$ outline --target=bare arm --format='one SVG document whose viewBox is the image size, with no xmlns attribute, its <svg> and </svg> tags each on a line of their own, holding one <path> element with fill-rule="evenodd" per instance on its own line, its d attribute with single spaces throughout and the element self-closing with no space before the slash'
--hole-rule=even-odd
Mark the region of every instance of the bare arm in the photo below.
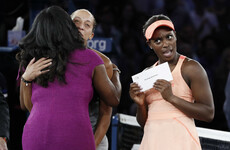
<svg viewBox="0 0 230 150">
<path fill-rule="evenodd" d="M 209 122 L 214 118 L 214 105 L 213 98 L 212 94 L 207 75 L 205 71 L 201 65 L 197 62 L 193 60 L 185 60 L 182 67 L 182 75 L 187 83 L 190 83 L 190 87 L 194 98 L 196 103 L 192 103 L 184 100 L 180 98 L 173 94 L 171 88 L 171 84 L 168 82 L 164 80 L 159 80 L 155 83 L 154 87 L 159 91 L 161 92 L 163 98 L 172 104 L 183 112 L 190 117 L 191 117 L 198 120 Z"/>
<path fill-rule="evenodd" d="M 143 129 L 144 128 L 148 115 L 148 110 L 147 105 L 141 105 L 143 106 L 138 105 L 137 108 L 137 116 L 136 114 L 137 121 L 140 125 Z"/>
<path fill-rule="evenodd" d="M 42 74 L 47 73 L 49 70 L 40 71 L 47 67 L 51 65 L 52 64 L 51 62 L 52 60 L 50 59 L 42 58 L 35 62 L 35 61 L 34 57 L 30 62 L 26 68 L 26 69 L 22 77 L 23 78 L 28 81 L 32 81 L 37 77 Z M 26 87 L 26 83 L 22 81 L 21 80 L 20 89 L 20 105 L 23 110 L 27 109 L 30 112 L 33 106 L 32 101 L 31 103 L 32 89 L 31 84 L 28 84 Z"/>
<path fill-rule="evenodd" d="M 112 106 L 116 106 L 119 104 L 121 93 L 121 88 L 120 79 L 118 71 L 114 71 L 112 76 L 111 81 L 109 79 L 106 73 L 105 66 L 103 65 L 99 65 L 95 67 L 93 77 L 93 83 L 96 90 L 98 92 L 101 99 L 102 100 L 106 103 L 105 104 L 114 107 Z"/>
<path fill-rule="evenodd" d="M 94 135 L 96 147 L 100 144 L 103 138 L 106 134 L 110 125 L 112 112 L 112 107 L 108 106 L 101 100 L 100 99 L 99 111 L 99 115 L 97 121 L 97 123 Z M 94 50 L 102 59 L 104 63 L 108 77 L 111 79 L 113 75 L 113 65 L 109 58 L 103 54 L 96 50 Z"/>
<path fill-rule="evenodd" d="M 32 89 L 31 84 L 28 84 L 26 87 L 26 83 L 22 81 L 21 80 L 20 87 L 20 105 L 22 110 L 26 110 L 26 109 L 30 112 L 32 108 L 33 104 L 32 106 L 31 98 L 32 94 Z"/>
<path fill-rule="evenodd" d="M 108 106 L 101 100 L 100 102 L 99 111 L 99 117 L 98 117 L 96 129 L 94 134 L 96 147 L 100 144 L 104 136 L 105 136 L 110 125 L 112 112 L 112 107 Z"/>
<path fill-rule="evenodd" d="M 136 116 L 138 123 L 142 126 L 140 127 L 144 127 L 146 121 L 148 116 L 148 109 L 147 105 L 145 101 L 145 96 L 144 92 L 139 91 L 141 90 L 140 86 L 136 83 L 132 83 L 131 82 L 130 87 L 129 93 L 131 98 L 137 105 L 137 116 Z"/>
<path fill-rule="evenodd" d="M 113 67 L 112 63 L 108 57 L 102 53 L 96 50 L 92 49 L 92 50 L 98 54 L 102 59 L 104 63 L 108 77 L 111 79 L 113 75 Z"/>
</svg>

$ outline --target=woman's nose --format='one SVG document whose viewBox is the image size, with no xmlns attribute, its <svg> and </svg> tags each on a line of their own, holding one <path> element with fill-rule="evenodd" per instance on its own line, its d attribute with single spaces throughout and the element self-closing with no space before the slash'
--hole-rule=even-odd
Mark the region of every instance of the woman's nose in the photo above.
<svg viewBox="0 0 230 150">
<path fill-rule="evenodd" d="M 79 23 L 75 25 L 77 26 L 76 27 L 79 29 L 83 29 L 83 25 Z"/>
<path fill-rule="evenodd" d="M 164 40 L 163 43 L 163 47 L 168 47 L 169 45 L 169 41 L 168 40 Z"/>
</svg>

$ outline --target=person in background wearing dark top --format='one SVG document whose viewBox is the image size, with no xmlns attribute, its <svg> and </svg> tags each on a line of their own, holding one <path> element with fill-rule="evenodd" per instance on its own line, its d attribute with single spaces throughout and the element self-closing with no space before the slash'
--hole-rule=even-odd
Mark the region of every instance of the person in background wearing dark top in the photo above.
<svg viewBox="0 0 230 150">
<path fill-rule="evenodd" d="M 9 135 L 10 121 L 9 108 L 5 98 L 2 92 L 3 87 L 2 86 L 1 84 L 0 89 L 0 150 L 5 150 L 9 149 L 7 147 L 7 140 L 9 139 Z M 3 77 L 1 73 L 0 74 L 0 80 L 2 84 L 2 78 L 3 80 L 2 76 Z"/>
<path fill-rule="evenodd" d="M 219 130 L 229 131 L 228 125 L 223 108 L 224 103 L 226 99 L 225 90 L 225 85 L 226 85 L 230 69 L 230 47 L 228 47 L 222 51 L 220 58 L 220 61 L 215 63 L 218 63 L 217 68 L 216 66 L 213 78 L 213 89 L 212 87 L 214 100 L 215 108 L 215 117 L 212 123 L 212 126 Z"/>
<path fill-rule="evenodd" d="M 51 150 L 72 149 L 78 149 L 91 150 L 95 149 L 95 144 L 89 118 L 88 109 L 88 105 L 93 95 L 93 86 L 107 106 L 117 106 L 119 103 L 121 88 L 118 71 L 114 71 L 110 82 L 106 73 L 106 69 L 102 60 L 93 50 L 85 49 L 84 40 L 68 14 L 62 9 L 56 6 L 52 6 L 41 11 L 35 19 L 32 29 L 19 44 L 22 50 L 17 56 L 20 63 L 21 69 L 26 68 L 21 78 L 20 91 L 20 101 L 27 109 L 31 111 L 24 128 L 22 141 L 23 145 L 23 150 L 34 150 L 47 149 Z M 119 69 L 113 64 L 114 70 Z"/>
<path fill-rule="evenodd" d="M 92 100 L 89 105 L 89 112 L 91 124 L 93 128 L 95 141 L 96 146 L 97 150 L 108 150 L 109 145 L 108 140 L 106 136 L 106 134 L 110 125 L 111 118 L 112 112 L 112 107 L 108 106 L 101 100 L 100 99 L 96 93 L 94 93 L 94 96 Z M 72 19 L 82 36 L 85 41 L 85 45 L 87 45 L 87 41 L 92 39 L 94 36 L 94 32 L 96 25 L 96 21 L 94 17 L 88 10 L 84 9 L 79 9 L 77 10 L 70 15 Z M 112 63 L 108 57 L 96 50 L 92 49 L 94 51 L 101 57 L 104 62 L 108 76 L 111 79 L 113 72 L 113 70 Z M 116 70 L 114 71 L 118 71 L 120 70 Z"/>
<path fill-rule="evenodd" d="M 197 150 L 201 150 L 201 146 L 195 124 L 193 119 L 209 122 L 214 118 L 214 105 L 213 98 L 207 74 L 202 66 L 196 61 L 180 54 L 177 51 L 177 46 L 176 42 L 177 40 L 174 26 L 171 20 L 166 15 L 153 15 L 146 23 L 143 27 L 143 32 L 150 48 L 154 50 L 159 60 L 151 67 L 154 67 L 163 63 L 168 62 L 173 78 L 171 82 L 161 79 L 157 80 L 154 84 L 152 89 L 142 92 L 140 86 L 136 83 L 130 83 L 130 95 L 131 97 L 137 105 L 137 121 L 144 129 L 144 135 L 139 150 L 161 150 L 166 149 L 185 150 L 190 149 Z"/>
</svg>

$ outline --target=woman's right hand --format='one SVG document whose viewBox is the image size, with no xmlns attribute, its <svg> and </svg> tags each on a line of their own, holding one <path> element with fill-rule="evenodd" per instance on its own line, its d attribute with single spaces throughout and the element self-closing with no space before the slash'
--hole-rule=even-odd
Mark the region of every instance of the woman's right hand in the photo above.
<svg viewBox="0 0 230 150">
<path fill-rule="evenodd" d="M 141 92 L 141 90 L 140 86 L 136 83 L 131 83 L 130 86 L 129 94 L 130 94 L 131 99 L 133 99 L 133 101 L 137 104 L 141 106 L 145 105 L 145 96 L 144 92 Z"/>
<path fill-rule="evenodd" d="M 49 70 L 50 69 L 44 70 L 42 69 L 44 69 L 52 64 L 52 59 L 42 58 L 41 58 L 35 62 L 35 58 L 33 58 L 29 63 L 27 66 L 25 71 L 23 75 L 22 76 L 25 80 L 29 81 L 33 81 L 34 79 L 40 75 L 48 72 Z"/>
</svg>

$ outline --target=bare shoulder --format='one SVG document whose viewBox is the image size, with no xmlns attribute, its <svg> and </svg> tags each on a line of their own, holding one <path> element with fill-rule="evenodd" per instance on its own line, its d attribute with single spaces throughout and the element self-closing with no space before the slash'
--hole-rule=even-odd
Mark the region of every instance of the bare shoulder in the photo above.
<svg viewBox="0 0 230 150">
<path fill-rule="evenodd" d="M 111 64 L 111 61 L 107 56 L 100 52 L 94 49 L 91 49 L 98 54 L 102 59 L 105 65 L 107 64 Z"/>
<path fill-rule="evenodd" d="M 205 77 L 207 76 L 206 73 L 205 69 L 202 66 L 199 62 L 193 59 L 189 58 L 186 57 L 182 65 L 182 70 L 181 68 L 182 75 L 191 79 L 191 78 L 196 77 Z"/>
<path fill-rule="evenodd" d="M 108 76 L 111 80 L 113 73 L 113 66 L 111 61 L 107 56 L 100 52 L 94 49 L 91 49 L 98 54 L 102 59 L 104 63 L 107 73 Z"/>
<path fill-rule="evenodd" d="M 185 69 L 189 69 L 194 68 L 194 69 L 202 67 L 200 63 L 197 61 L 193 59 L 186 57 L 184 61 L 182 66 L 184 70 Z"/>
</svg>

